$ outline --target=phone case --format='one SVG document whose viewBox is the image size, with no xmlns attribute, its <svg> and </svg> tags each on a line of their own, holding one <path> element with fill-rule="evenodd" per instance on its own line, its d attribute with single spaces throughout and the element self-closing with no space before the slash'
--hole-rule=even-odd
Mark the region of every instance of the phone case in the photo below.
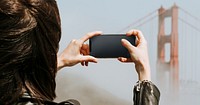
<svg viewBox="0 0 200 105">
<path fill-rule="evenodd" d="M 124 34 L 108 34 L 110 35 L 106 34 L 108 35 L 102 35 L 93 37 L 89 40 L 90 50 L 90 55 L 95 57 L 98 58 L 114 58 L 123 57 L 130 58 L 130 55 L 127 49 L 122 45 L 121 40 L 121 39 L 125 39 L 129 41 L 132 45 L 135 45 L 135 38 L 136 40 L 135 36 L 127 36 Z"/>
</svg>

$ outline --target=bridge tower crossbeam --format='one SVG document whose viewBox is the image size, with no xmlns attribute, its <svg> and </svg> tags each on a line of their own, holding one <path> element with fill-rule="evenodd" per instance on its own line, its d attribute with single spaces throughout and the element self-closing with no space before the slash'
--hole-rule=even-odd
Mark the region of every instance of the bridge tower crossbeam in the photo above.
<svg viewBox="0 0 200 105">
<path fill-rule="evenodd" d="M 157 63 L 158 79 L 161 80 L 159 85 L 166 84 L 163 82 L 167 80 L 163 80 L 162 82 L 162 79 L 167 79 L 162 76 L 164 76 L 163 72 L 168 72 L 169 74 L 168 80 L 169 82 L 170 88 L 177 90 L 179 87 L 179 69 L 178 52 L 178 8 L 175 4 L 173 7 L 169 9 L 165 9 L 162 7 L 158 10 L 159 16 L 159 23 L 158 42 Z M 171 17 L 171 31 L 170 35 L 166 35 L 165 30 L 165 19 Z M 168 62 L 166 61 L 165 50 L 166 44 L 170 44 L 170 59 Z"/>
</svg>

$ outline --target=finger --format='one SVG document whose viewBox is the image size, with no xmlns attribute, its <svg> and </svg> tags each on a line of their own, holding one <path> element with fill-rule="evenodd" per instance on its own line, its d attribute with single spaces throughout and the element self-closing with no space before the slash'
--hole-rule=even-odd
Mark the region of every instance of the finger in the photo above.
<svg viewBox="0 0 200 105">
<path fill-rule="evenodd" d="M 128 58 L 120 57 L 117 59 L 121 62 L 125 62 L 128 63 L 129 62 L 133 62 L 132 59 Z"/>
<path fill-rule="evenodd" d="M 97 63 L 97 58 L 96 58 L 92 56 L 81 56 L 80 59 L 81 62 L 90 62 Z"/>
<path fill-rule="evenodd" d="M 128 49 L 129 53 L 130 53 L 134 52 L 135 48 L 128 40 L 124 39 L 121 40 L 123 46 Z"/>
<path fill-rule="evenodd" d="M 127 32 L 127 36 L 135 35 L 138 39 L 139 41 L 143 42 L 145 39 L 141 31 L 137 30 L 131 30 Z"/>
<path fill-rule="evenodd" d="M 82 50 L 84 56 L 87 55 L 88 55 L 87 50 Z M 88 62 L 86 60 L 84 63 L 84 66 L 88 66 Z"/>
<path fill-rule="evenodd" d="M 81 49 L 80 52 L 82 55 L 88 55 L 86 51 L 86 50 Z"/>
<path fill-rule="evenodd" d="M 82 48 L 80 48 L 86 52 L 86 55 L 89 55 L 89 45 L 87 44 L 83 44 Z"/>
<path fill-rule="evenodd" d="M 81 43 L 83 43 L 89 39 L 95 36 L 101 35 L 103 33 L 100 31 L 94 31 L 96 32 L 92 32 L 87 34 L 80 39 Z"/>
<path fill-rule="evenodd" d="M 85 65 L 88 66 L 89 64 L 89 62 L 85 62 Z"/>
<path fill-rule="evenodd" d="M 83 44 L 81 48 L 83 49 L 87 49 L 88 48 L 88 44 Z"/>
<path fill-rule="evenodd" d="M 81 65 L 84 66 L 84 62 L 81 62 Z"/>
<path fill-rule="evenodd" d="M 136 46 L 138 46 L 140 42 L 139 40 L 136 40 Z"/>
<path fill-rule="evenodd" d="M 87 55 L 86 51 L 85 50 L 81 50 L 81 54 L 84 56 Z M 84 61 L 80 63 L 82 63 L 82 66 L 87 66 L 87 63 Z"/>
<path fill-rule="evenodd" d="M 86 48 L 87 55 L 90 55 L 90 49 L 88 43 L 87 46 L 87 50 Z"/>
<path fill-rule="evenodd" d="M 87 62 L 81 62 L 82 64 L 80 65 L 84 66 L 88 66 L 90 64 Z"/>
</svg>

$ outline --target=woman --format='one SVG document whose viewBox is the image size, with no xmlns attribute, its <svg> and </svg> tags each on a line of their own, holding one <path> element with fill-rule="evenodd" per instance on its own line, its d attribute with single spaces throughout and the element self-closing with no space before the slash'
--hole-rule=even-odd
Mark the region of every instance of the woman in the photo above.
<svg viewBox="0 0 200 105">
<path fill-rule="evenodd" d="M 49 105 L 56 105 L 57 103 L 52 102 L 55 97 L 55 86 L 56 88 L 55 78 L 57 71 L 67 66 L 73 66 L 79 63 L 87 66 L 88 62 L 92 62 L 97 63 L 97 59 L 89 55 L 89 48 L 87 44 L 84 44 L 85 41 L 94 36 L 102 34 L 99 32 L 94 32 L 90 33 L 78 40 L 72 40 L 66 49 L 57 57 L 58 48 L 61 35 L 61 30 L 60 19 L 58 10 L 57 5 L 55 0 L 0 0 L 0 69 L 0 105 L 22 105 L 31 104 L 38 105 L 42 104 Z M 134 90 L 135 91 L 134 98 L 134 104 L 139 105 L 139 103 L 143 105 L 154 105 L 158 104 L 159 98 L 159 92 L 157 88 L 151 82 L 150 73 L 150 69 L 147 51 L 147 47 L 146 42 L 141 32 L 136 30 L 133 30 L 127 33 L 128 36 L 132 35 L 136 35 L 138 39 L 138 43 L 137 47 L 132 46 L 127 40 L 122 40 L 122 44 L 130 51 L 131 59 L 123 58 L 119 58 L 119 61 L 124 62 L 134 62 L 138 74 L 139 80 L 138 84 Z M 68 100 L 59 104 L 60 105 L 78 105 L 79 103 L 74 100 Z"/>
<path fill-rule="evenodd" d="M 137 39 L 136 46 L 136 47 L 131 44 L 131 43 L 124 39 L 121 40 L 123 46 L 127 48 L 130 54 L 131 58 L 127 58 L 119 57 L 118 60 L 124 63 L 133 62 L 135 65 L 136 71 L 138 75 L 138 80 L 137 84 L 134 88 L 134 97 L 133 99 L 134 105 L 158 105 L 159 103 L 160 93 L 158 88 L 151 82 L 150 67 L 148 53 L 147 43 L 141 31 L 137 30 L 131 30 L 125 34 L 127 34 L 127 36 L 135 35 Z M 88 62 L 93 62 L 97 63 L 97 59 L 91 56 L 84 56 L 89 54 L 89 49 L 88 45 L 85 45 L 84 42 L 88 40 L 90 38 L 97 35 L 99 35 L 102 33 L 97 31 L 97 32 L 88 33 L 87 35 L 80 39 L 71 41 L 71 42 L 68 46 L 58 58 L 58 67 L 61 68 L 67 66 L 72 66 L 77 64 L 80 63 L 84 66 L 84 65 L 88 66 Z"/>
</svg>

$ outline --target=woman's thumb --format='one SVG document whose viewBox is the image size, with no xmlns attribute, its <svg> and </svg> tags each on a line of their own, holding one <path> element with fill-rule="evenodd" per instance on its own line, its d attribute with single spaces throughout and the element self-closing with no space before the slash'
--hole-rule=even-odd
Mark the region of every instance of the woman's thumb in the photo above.
<svg viewBox="0 0 200 105">
<path fill-rule="evenodd" d="M 135 47 L 127 40 L 126 39 L 122 39 L 121 41 L 123 46 L 128 49 L 129 52 L 133 52 L 132 51 Z"/>
<path fill-rule="evenodd" d="M 82 56 L 81 61 L 84 61 L 97 63 L 97 58 L 96 58 L 92 56 L 88 56 L 90 55 L 86 56 Z"/>
</svg>

